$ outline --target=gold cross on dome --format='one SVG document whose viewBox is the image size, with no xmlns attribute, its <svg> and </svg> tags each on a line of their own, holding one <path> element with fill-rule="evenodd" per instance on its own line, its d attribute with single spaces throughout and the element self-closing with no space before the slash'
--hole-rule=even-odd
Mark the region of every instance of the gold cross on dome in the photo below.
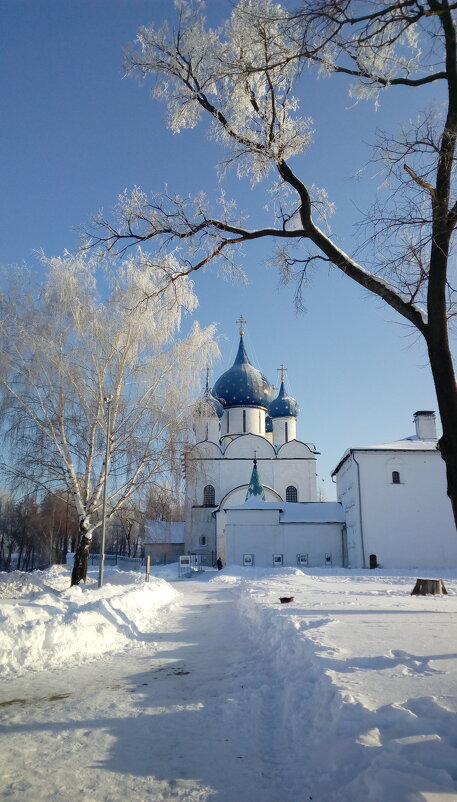
<svg viewBox="0 0 457 802">
<path fill-rule="evenodd" d="M 236 323 L 238 323 L 240 327 L 240 335 L 243 335 L 244 333 L 244 324 L 248 321 L 242 316 L 244 315 L 239 315 L 241 316 L 237 319 Z"/>
<path fill-rule="evenodd" d="M 277 370 L 281 372 L 281 381 L 284 381 L 284 376 L 287 369 L 282 363 L 281 365 Z"/>
</svg>

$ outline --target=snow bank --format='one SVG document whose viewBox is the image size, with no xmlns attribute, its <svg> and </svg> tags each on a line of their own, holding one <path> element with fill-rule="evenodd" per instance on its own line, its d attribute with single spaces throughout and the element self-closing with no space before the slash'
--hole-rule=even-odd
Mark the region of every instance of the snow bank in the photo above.
<svg viewBox="0 0 457 802">
<path fill-rule="evenodd" d="M 17 676 L 28 671 L 79 663 L 111 652 L 118 651 L 151 641 L 162 608 L 174 603 L 178 594 L 165 579 L 151 576 L 149 583 L 145 583 L 143 575 L 110 569 L 105 572 L 105 584 L 100 590 L 94 572 L 89 574 L 87 585 L 70 588 L 70 571 L 64 566 L 55 566 L 47 571 L 0 573 L 0 596 L 2 600 L 0 611 L 0 671 L 3 677 Z"/>
</svg>

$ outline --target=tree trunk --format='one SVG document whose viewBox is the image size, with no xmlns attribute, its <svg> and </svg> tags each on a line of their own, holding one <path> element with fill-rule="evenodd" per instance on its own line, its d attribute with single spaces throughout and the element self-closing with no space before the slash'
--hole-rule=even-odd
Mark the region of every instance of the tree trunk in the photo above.
<svg viewBox="0 0 457 802">
<path fill-rule="evenodd" d="M 85 582 L 87 577 L 88 557 L 90 547 L 92 540 L 92 535 L 87 535 L 89 527 L 87 518 L 82 518 L 79 527 L 79 537 L 74 557 L 74 561 L 71 580 L 71 586 L 78 585 L 81 580 Z"/>
<path fill-rule="evenodd" d="M 10 542 L 8 548 L 8 552 L 5 565 L 5 570 L 8 571 L 10 570 L 12 560 L 13 550 L 13 544 L 14 543 Z"/>
<path fill-rule="evenodd" d="M 74 561 L 71 579 L 71 586 L 78 585 L 81 580 L 86 582 L 88 562 L 88 557 L 91 540 L 82 535 L 79 540 L 74 556 Z"/>
<path fill-rule="evenodd" d="M 23 545 L 21 542 L 21 544 L 17 558 L 17 561 L 16 570 L 21 570 L 21 566 L 23 553 Z"/>
<path fill-rule="evenodd" d="M 452 358 L 446 335 L 443 343 L 443 330 L 436 337 L 426 336 L 429 356 L 436 392 L 443 433 L 437 444 L 446 466 L 447 486 L 447 494 L 451 502 L 454 516 L 454 520 L 457 528 L 457 388 Z"/>
<path fill-rule="evenodd" d="M 447 595 L 447 591 L 442 579 L 417 579 L 415 586 L 410 595 L 425 595 L 429 594 L 434 595 Z"/>
</svg>

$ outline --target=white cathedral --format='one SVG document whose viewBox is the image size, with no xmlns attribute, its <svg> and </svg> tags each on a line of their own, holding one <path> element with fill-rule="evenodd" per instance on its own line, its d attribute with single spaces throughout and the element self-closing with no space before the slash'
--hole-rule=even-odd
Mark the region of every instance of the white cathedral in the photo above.
<svg viewBox="0 0 457 802">
<path fill-rule="evenodd" d="M 295 438 L 299 403 L 286 392 L 283 367 L 278 394 L 263 374 L 250 363 L 244 343 L 243 318 L 240 318 L 240 341 L 234 365 L 219 377 L 211 389 L 207 380 L 204 394 L 193 407 L 195 442 L 184 454 L 185 482 L 185 519 L 184 552 L 199 555 L 204 565 L 214 564 L 218 556 L 224 564 L 268 566 L 440 568 L 457 566 L 457 537 L 449 501 L 446 495 L 444 464 L 437 449 L 434 413 L 426 411 L 415 412 L 416 434 L 402 441 L 357 449 L 348 449 L 333 473 L 337 488 L 338 502 L 317 501 L 316 448 Z"/>
</svg>

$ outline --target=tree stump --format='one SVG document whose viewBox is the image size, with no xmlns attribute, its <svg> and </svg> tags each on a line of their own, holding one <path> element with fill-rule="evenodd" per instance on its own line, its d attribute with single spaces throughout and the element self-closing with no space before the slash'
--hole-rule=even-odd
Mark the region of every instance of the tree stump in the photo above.
<svg viewBox="0 0 457 802">
<path fill-rule="evenodd" d="M 429 594 L 434 595 L 447 595 L 447 591 L 442 579 L 417 579 L 414 587 L 410 595 L 425 595 Z"/>
</svg>

